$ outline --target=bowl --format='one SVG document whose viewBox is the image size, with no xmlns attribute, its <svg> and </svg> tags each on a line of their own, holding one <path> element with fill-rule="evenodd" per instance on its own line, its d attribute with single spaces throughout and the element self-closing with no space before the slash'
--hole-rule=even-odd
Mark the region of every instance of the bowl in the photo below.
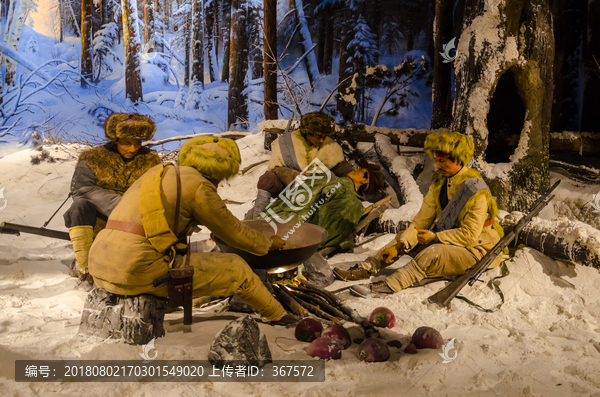
<svg viewBox="0 0 600 397">
<path fill-rule="evenodd" d="M 286 223 L 277 223 L 277 235 L 284 237 L 288 235 L 285 245 L 293 248 L 276 251 L 269 251 L 265 256 L 258 256 L 247 252 L 229 245 L 212 233 L 211 237 L 223 252 L 236 254 L 243 258 L 252 269 L 267 269 L 282 268 L 289 269 L 301 264 L 311 257 L 316 251 L 319 245 L 327 239 L 328 234 L 326 230 L 316 225 L 308 223 L 300 223 L 300 227 L 294 228 L 299 224 L 296 222 L 290 222 Z M 254 220 L 242 222 L 246 225 L 269 236 L 276 234 L 269 223 L 263 220 Z"/>
</svg>

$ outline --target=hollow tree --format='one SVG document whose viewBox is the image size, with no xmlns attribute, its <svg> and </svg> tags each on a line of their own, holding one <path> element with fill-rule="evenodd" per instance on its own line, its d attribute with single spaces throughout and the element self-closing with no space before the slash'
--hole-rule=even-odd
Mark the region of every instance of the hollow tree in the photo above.
<svg viewBox="0 0 600 397">
<path fill-rule="evenodd" d="M 554 40 L 550 7 L 547 0 L 533 0 L 526 2 L 515 0 L 465 0 L 463 29 L 459 39 L 455 63 L 456 73 L 456 95 L 453 110 L 453 129 L 472 136 L 476 150 L 471 164 L 481 172 L 497 201 L 499 207 L 508 211 L 527 209 L 547 187 L 549 179 L 549 128 L 553 89 L 552 85 L 554 50 Z"/>
</svg>

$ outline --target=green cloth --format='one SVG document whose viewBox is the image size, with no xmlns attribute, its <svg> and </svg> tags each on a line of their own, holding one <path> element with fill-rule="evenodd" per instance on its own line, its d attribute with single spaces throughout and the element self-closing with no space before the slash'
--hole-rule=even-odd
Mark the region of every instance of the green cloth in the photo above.
<svg viewBox="0 0 600 397">
<path fill-rule="evenodd" d="M 355 189 L 354 182 L 348 177 L 338 178 L 332 175 L 331 179 L 328 183 L 325 175 L 319 179 L 308 178 L 302 185 L 282 192 L 276 199 L 263 213 L 272 218 L 271 210 L 282 220 L 290 222 L 306 222 L 317 225 L 328 231 L 328 238 L 319 246 L 319 250 L 326 247 L 339 245 L 350 235 L 362 216 L 365 209 Z M 266 219 L 259 215 L 256 219 Z"/>
</svg>

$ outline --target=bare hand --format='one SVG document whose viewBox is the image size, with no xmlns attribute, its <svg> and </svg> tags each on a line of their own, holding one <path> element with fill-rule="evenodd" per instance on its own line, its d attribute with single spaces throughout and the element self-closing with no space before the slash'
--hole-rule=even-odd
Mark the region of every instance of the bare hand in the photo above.
<svg viewBox="0 0 600 397">
<path fill-rule="evenodd" d="M 417 239 L 420 244 L 425 245 L 426 245 L 433 241 L 438 239 L 437 238 L 436 233 L 432 232 L 428 230 L 421 229 L 417 229 Z"/>
<path fill-rule="evenodd" d="M 284 247 L 286 242 L 281 237 L 277 235 L 273 235 L 272 238 L 272 243 L 270 248 L 268 249 L 271 250 L 280 250 Z"/>
</svg>

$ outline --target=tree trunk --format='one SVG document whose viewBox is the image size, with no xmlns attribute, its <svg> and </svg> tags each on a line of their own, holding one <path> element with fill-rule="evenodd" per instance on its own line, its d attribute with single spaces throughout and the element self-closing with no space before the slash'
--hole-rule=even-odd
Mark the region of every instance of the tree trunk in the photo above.
<svg viewBox="0 0 600 397">
<path fill-rule="evenodd" d="M 137 6 L 137 0 L 121 0 L 122 10 L 123 31 L 125 54 L 125 76 L 126 98 L 135 103 L 139 101 L 143 101 L 141 74 L 141 44 L 140 39 Z"/>
<path fill-rule="evenodd" d="M 310 50 L 313 45 L 307 20 L 304 14 L 303 0 L 290 0 L 290 7 L 295 10 L 296 22 L 300 24 L 299 37 L 301 46 L 304 53 L 310 51 L 310 53 L 305 56 L 304 60 L 310 85 L 313 87 L 318 82 L 319 74 L 315 52 Z"/>
<path fill-rule="evenodd" d="M 136 344 L 146 344 L 155 338 L 164 336 L 165 332 L 163 327 L 164 317 L 167 307 L 167 299 L 146 294 L 134 296 L 124 296 L 112 294 L 100 288 L 93 288 L 85 299 L 78 333 L 86 335 L 93 335 L 104 338 L 124 339 L 125 343 Z"/>
<path fill-rule="evenodd" d="M 440 53 L 444 53 L 443 46 L 452 39 L 452 1 L 448 0 L 435 0 L 435 28 L 433 66 L 433 88 L 432 98 L 433 104 L 431 129 L 443 128 L 447 128 L 451 125 L 452 119 L 451 84 L 451 76 L 452 70 L 450 62 L 445 62 Z"/>
<path fill-rule="evenodd" d="M 232 29 L 232 17 L 231 12 L 232 0 L 224 0 L 223 5 L 223 18 L 224 22 L 223 31 L 223 60 L 222 66 L 221 81 L 224 82 L 229 81 L 230 75 L 230 40 Z"/>
<path fill-rule="evenodd" d="M 247 98 L 246 89 L 246 75 L 248 68 L 248 59 L 249 55 L 248 40 L 248 28 L 247 24 L 248 16 L 248 4 L 241 0 L 233 0 L 231 4 L 231 26 L 229 67 L 230 71 L 228 109 L 228 130 L 234 130 L 245 129 L 244 124 L 242 124 L 236 129 L 236 123 L 246 123 L 248 118 L 248 111 L 246 103 Z"/>
<path fill-rule="evenodd" d="M 516 244 L 522 244 L 535 249 L 554 259 L 569 261 L 600 269 L 600 242 L 598 238 L 597 230 L 587 224 L 578 221 L 566 220 L 549 221 L 538 218 L 533 218 L 518 235 Z M 510 231 L 524 215 L 520 213 L 512 213 L 505 216 L 500 220 L 500 224 L 506 232 Z"/>
<path fill-rule="evenodd" d="M 212 0 L 214 20 L 213 29 L 213 44 L 215 56 L 215 66 L 216 64 L 215 77 L 218 73 L 220 75 L 221 68 L 219 66 L 219 62 L 220 56 L 219 52 L 221 49 L 219 41 L 221 33 L 220 27 L 221 25 L 221 11 L 220 4 L 219 0 Z"/>
<path fill-rule="evenodd" d="M 62 43 L 64 39 L 64 15 L 63 4 L 63 0 L 59 0 L 58 2 L 59 18 L 59 42 Z M 103 1 L 103 6 L 106 2 L 107 1 Z M 4 13 L 4 8 L 3 10 Z M 4 3 L 3 6 L 4 7 Z"/>
<path fill-rule="evenodd" d="M 164 26 L 165 22 L 164 15 L 164 9 L 165 7 L 164 0 L 154 0 L 154 23 L 155 51 L 160 52 L 164 52 L 164 46 L 163 42 L 164 38 Z"/>
<path fill-rule="evenodd" d="M 556 41 L 556 53 L 554 63 L 554 90 L 550 130 L 555 131 L 580 131 L 580 92 L 584 86 L 583 77 L 582 51 L 585 46 L 586 19 L 585 14 L 586 5 L 584 1 L 554 0 L 553 6 L 554 24 L 554 37 Z M 597 14 L 592 17 L 597 19 Z"/>
<path fill-rule="evenodd" d="M 92 36 L 93 38 L 92 25 L 93 21 L 92 18 L 93 0 L 81 0 L 81 63 L 80 72 L 85 79 L 81 78 L 80 82 L 82 87 L 87 87 L 86 79 L 91 82 L 93 76 L 92 47 Z"/>
<path fill-rule="evenodd" d="M 203 90 L 204 86 L 204 64 L 203 39 L 202 10 L 203 6 L 202 2 L 197 0 L 193 2 L 192 16 L 191 51 L 192 49 L 191 60 L 191 74 L 190 78 L 191 82 L 190 86 L 192 86 L 194 82 L 200 82 Z"/>
<path fill-rule="evenodd" d="M 453 129 L 472 136 L 475 147 L 473 165 L 481 172 L 497 201 L 499 208 L 510 211 L 527 209 L 548 186 L 549 128 L 552 99 L 552 64 L 554 57 L 554 45 L 551 14 L 546 1 L 539 0 L 523 3 L 510 0 L 499 4 L 491 0 L 467 0 L 465 4 L 464 28 L 458 42 L 457 57 L 455 61 L 456 73 L 456 95 L 453 112 Z M 499 87 L 500 76 L 510 71 L 514 77 L 513 95 L 520 97 L 521 104 L 499 102 L 502 106 L 511 105 L 521 106 L 524 116 L 518 147 L 508 159 L 510 163 L 490 164 L 486 159 L 489 139 L 494 137 L 488 129 L 497 127 L 483 122 L 488 116 L 492 96 Z M 498 149 L 491 145 L 490 153 Z M 507 113 L 498 108 L 497 114 Z"/>
<path fill-rule="evenodd" d="M 113 20 L 112 15 L 109 16 L 109 10 L 113 7 L 109 7 L 109 0 L 102 0 L 102 6 L 101 8 L 102 12 L 101 21 L 101 25 L 105 25 Z"/>
<path fill-rule="evenodd" d="M 205 15 L 206 27 L 205 31 L 206 45 L 207 57 L 209 76 L 209 83 L 215 81 L 215 72 L 213 62 L 213 36 L 215 16 L 214 11 L 213 1 L 204 9 Z"/>
<path fill-rule="evenodd" d="M 277 58 L 277 0 L 263 0 L 264 10 L 263 60 L 264 74 L 264 114 L 265 120 L 274 120 L 278 119 L 277 88 L 277 68 L 274 62 Z"/>
<path fill-rule="evenodd" d="M 151 41 L 154 41 L 155 30 L 154 13 L 154 0 L 144 0 L 144 24 L 145 26 L 144 43 L 147 47 Z M 151 44 L 153 48 L 155 46 Z M 145 50 L 148 51 L 148 49 Z"/>
<path fill-rule="evenodd" d="M 597 65 L 600 63 L 600 26 L 598 23 L 598 16 L 600 16 L 600 0 L 588 0 L 587 25 L 587 44 L 585 68 L 585 89 L 583 97 L 583 103 L 581 127 L 581 131 L 600 132 L 600 66 Z"/>
<path fill-rule="evenodd" d="M 251 71 L 251 78 L 255 80 L 263 77 L 263 59 L 262 55 L 263 33 L 262 28 L 263 24 L 261 16 L 263 14 L 262 3 L 254 3 L 255 7 L 250 7 L 248 13 L 249 18 L 248 21 L 249 47 L 249 52 Z"/>
<path fill-rule="evenodd" d="M 191 18 L 189 13 L 186 17 L 185 28 L 184 42 L 185 48 L 185 63 L 184 67 L 185 71 L 184 76 L 184 85 L 189 87 L 190 83 L 190 61 L 191 57 L 190 53 L 191 23 Z"/>
<path fill-rule="evenodd" d="M 19 45 L 22 28 L 25 22 L 26 15 L 25 11 L 27 3 L 27 0 L 15 0 L 13 3 L 11 0 L 8 10 L 6 22 L 5 26 L 4 43 L 7 47 L 17 52 Z M 11 86 L 15 84 L 16 65 L 14 61 L 7 57 L 3 57 L 5 69 L 4 82 L 6 86 Z"/>
<path fill-rule="evenodd" d="M 339 55 L 338 88 L 337 101 L 337 109 L 341 116 L 341 123 L 348 123 L 353 121 L 353 103 L 343 99 L 343 95 L 346 95 L 352 83 L 351 78 L 343 82 L 351 73 L 350 69 L 351 65 L 348 61 L 349 55 L 347 49 L 348 45 L 352 38 L 350 36 L 351 32 L 351 28 L 350 24 L 351 20 L 351 10 L 348 8 L 343 11 L 341 39 Z"/>
</svg>

